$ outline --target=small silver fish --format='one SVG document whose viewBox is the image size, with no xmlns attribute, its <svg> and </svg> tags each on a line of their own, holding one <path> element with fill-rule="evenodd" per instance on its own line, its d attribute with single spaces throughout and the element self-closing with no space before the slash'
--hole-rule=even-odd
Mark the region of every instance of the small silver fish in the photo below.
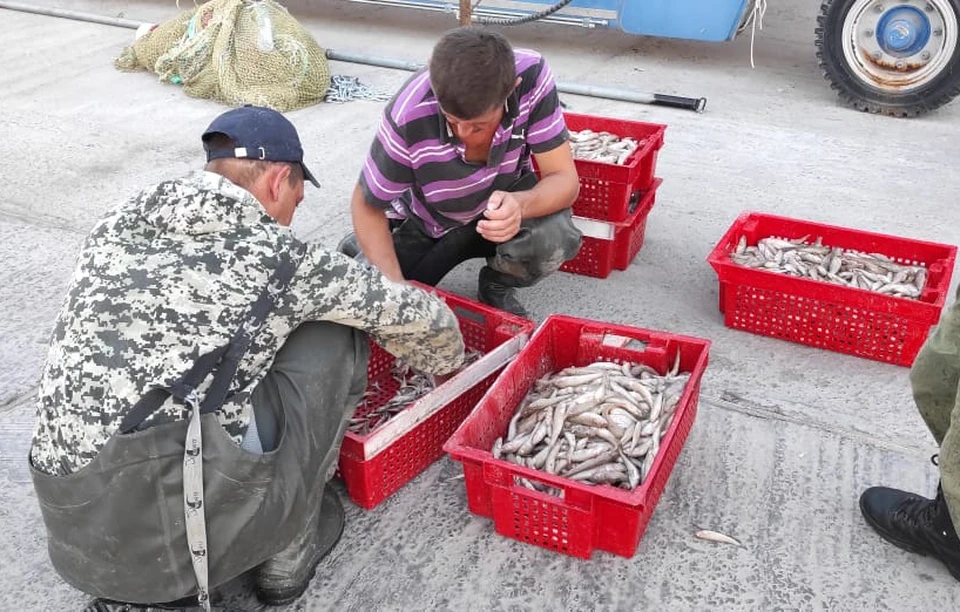
<svg viewBox="0 0 960 612">
<path fill-rule="evenodd" d="M 575 159 L 591 160 L 620 165 L 624 165 L 634 152 L 646 145 L 646 139 L 635 139 L 631 137 L 621 137 L 605 131 L 597 132 L 587 129 L 579 131 L 570 131 L 570 142 L 571 150 Z"/>
<path fill-rule="evenodd" d="M 695 536 L 699 539 L 721 543 L 729 544 L 741 547 L 742 545 L 738 540 L 730 536 L 711 530 L 700 530 L 696 532 Z"/>
<path fill-rule="evenodd" d="M 728 255 L 738 265 L 791 276 L 847 286 L 908 299 L 919 299 L 925 286 L 927 275 L 924 266 L 901 264 L 880 253 L 863 253 L 838 247 L 823 246 L 821 236 L 812 243 L 807 242 L 809 237 L 788 240 L 781 237 L 769 237 L 759 240 L 756 245 L 749 245 L 746 236 L 741 236 L 736 246 Z"/>
<path fill-rule="evenodd" d="M 635 489 L 649 474 L 660 447 L 660 439 L 668 430 L 688 382 L 689 374 L 679 372 L 682 360 L 678 351 L 664 376 L 649 366 L 598 361 L 587 365 L 567 368 L 537 379 L 511 418 L 506 438 L 497 438 L 493 445 L 502 460 L 589 484 L 610 485 L 629 490 Z M 545 485 L 532 483 L 533 488 L 544 492 Z"/>
<path fill-rule="evenodd" d="M 398 385 L 392 397 L 380 404 L 376 403 L 377 397 L 384 388 L 381 382 L 375 381 L 369 385 L 355 411 L 355 415 L 348 423 L 348 431 L 362 435 L 370 433 L 380 428 L 396 415 L 418 400 L 432 391 L 434 387 L 433 378 L 417 371 L 396 358 L 391 366 L 389 373 L 394 383 Z M 480 358 L 484 352 L 473 349 L 467 349 L 463 368 Z"/>
</svg>

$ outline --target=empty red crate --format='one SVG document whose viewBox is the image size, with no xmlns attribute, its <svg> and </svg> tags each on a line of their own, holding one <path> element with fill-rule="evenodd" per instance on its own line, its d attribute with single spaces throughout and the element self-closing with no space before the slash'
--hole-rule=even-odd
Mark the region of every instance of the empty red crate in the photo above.
<svg viewBox="0 0 960 612">
<path fill-rule="evenodd" d="M 956 258 L 957 247 L 753 212 L 740 215 L 707 258 L 719 279 L 719 306 L 728 327 L 879 361 L 905 366 L 911 365 L 933 326 L 937 324 L 946 300 Z M 918 301 L 824 282 L 738 266 L 729 257 L 742 235 L 751 246 L 767 236 L 794 239 L 806 236 L 812 241 L 820 237 L 825 245 L 869 253 L 880 253 L 903 264 L 924 266 L 928 270 L 927 283 Z"/>
<path fill-rule="evenodd" d="M 627 221 L 614 223 L 574 217 L 573 221 L 584 234 L 582 245 L 576 257 L 564 263 L 559 270 L 581 275 L 600 278 L 607 278 L 613 269 L 626 270 L 641 249 L 644 240 L 647 218 L 655 203 L 657 189 L 663 180 L 657 179 L 646 192 L 639 206 Z"/>
<path fill-rule="evenodd" d="M 707 366 L 710 341 L 700 339 L 565 316 L 550 315 L 443 447 L 453 458 L 463 464 L 469 509 L 475 514 L 493 519 L 496 533 L 575 557 L 590 558 L 595 548 L 626 557 L 633 556 L 694 422 L 702 376 Z M 599 360 L 621 363 L 646 364 L 665 374 L 680 351 L 680 370 L 691 376 L 647 478 L 632 492 L 608 485 L 591 485 L 494 458 L 491 452 L 495 439 L 506 434 L 510 419 L 536 379 L 570 366 L 583 366 Z M 536 491 L 517 484 L 522 477 L 558 490 L 559 496 Z M 623 339 L 638 339 L 644 348 L 626 348 Z"/>
<path fill-rule="evenodd" d="M 338 468 L 351 499 L 361 507 L 371 509 L 393 494 L 443 455 L 442 446 L 488 388 L 506 363 L 513 358 L 532 333 L 535 324 L 530 321 L 439 289 L 431 288 L 449 305 L 458 318 L 467 348 L 482 351 L 485 356 L 463 368 L 458 374 L 406 408 L 381 427 L 368 434 L 346 433 L 341 447 Z M 358 409 L 357 416 L 382 405 L 392 397 L 398 387 L 389 371 L 396 358 L 371 341 L 371 355 L 368 367 L 368 389 L 377 384 L 378 394 L 365 408 Z"/>
<path fill-rule="evenodd" d="M 580 185 L 579 195 L 573 206 L 573 215 L 604 221 L 619 222 L 628 220 L 639 204 L 644 192 L 651 187 L 654 181 L 657 159 L 664 142 L 667 125 L 572 113 L 563 113 L 569 131 L 579 131 L 587 129 L 597 132 L 606 131 L 621 137 L 631 137 L 641 142 L 641 146 L 621 165 L 582 159 L 575 159 Z"/>
</svg>

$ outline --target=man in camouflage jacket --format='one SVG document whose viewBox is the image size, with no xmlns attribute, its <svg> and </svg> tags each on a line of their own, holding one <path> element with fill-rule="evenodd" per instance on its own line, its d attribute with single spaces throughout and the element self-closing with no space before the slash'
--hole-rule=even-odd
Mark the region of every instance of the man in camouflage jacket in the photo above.
<svg viewBox="0 0 960 612">
<path fill-rule="evenodd" d="M 336 493 L 324 484 L 335 466 L 346 424 L 365 389 L 370 339 L 413 367 L 435 375 L 450 374 L 462 365 L 464 347 L 456 317 L 440 298 L 408 284 L 396 282 L 338 252 L 299 242 L 288 227 L 303 196 L 304 179 L 318 185 L 305 165 L 297 131 L 281 114 L 247 105 L 217 117 L 202 137 L 209 162 L 202 173 L 160 183 L 110 211 L 94 228 L 83 245 L 68 293 L 57 319 L 40 386 L 37 423 L 29 460 L 48 535 L 50 556 L 56 570 L 70 584 L 99 598 L 96 609 L 109 610 L 112 602 L 154 604 L 187 598 L 208 609 L 207 591 L 255 567 L 258 595 L 264 603 L 281 604 L 301 596 L 321 558 L 335 545 L 343 528 L 343 510 Z M 177 388 L 200 358 L 230 344 L 242 327 L 250 346 L 240 357 L 222 402 L 209 411 L 200 410 L 200 401 L 211 393 L 213 375 L 198 380 L 193 394 L 175 397 Z M 193 449 L 201 448 L 200 489 L 184 480 Z M 151 393 L 156 405 L 133 428 L 120 427 Z M 261 322 L 250 324 L 253 305 L 264 295 L 270 307 Z M 278 281 L 280 269 L 295 270 L 287 281 Z M 200 524 L 190 522 L 196 509 L 202 508 Z"/>
</svg>

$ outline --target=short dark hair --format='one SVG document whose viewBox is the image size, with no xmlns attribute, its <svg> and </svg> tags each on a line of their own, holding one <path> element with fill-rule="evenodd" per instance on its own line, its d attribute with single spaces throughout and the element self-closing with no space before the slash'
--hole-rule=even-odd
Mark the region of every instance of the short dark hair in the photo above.
<svg viewBox="0 0 960 612">
<path fill-rule="evenodd" d="M 229 172 L 228 178 L 244 189 L 249 189 L 258 178 L 272 165 L 276 164 L 288 166 L 291 171 L 288 177 L 288 182 L 291 187 L 295 187 L 299 181 L 305 180 L 301 164 L 286 162 L 264 161 L 253 159 L 222 158 L 224 159 L 214 159 L 207 163 L 207 169 L 216 171 L 220 173 Z M 236 142 L 225 134 L 217 132 L 210 135 L 204 142 L 205 151 L 221 149 L 231 149 L 236 147 Z M 225 169 L 231 165 L 235 166 L 232 172 Z"/>
<path fill-rule="evenodd" d="M 434 48 L 429 63 L 430 80 L 433 90 L 442 109 L 460 119 L 469 120 L 484 114 L 504 102 L 514 87 L 516 78 L 515 57 L 510 43 L 500 34 L 478 26 L 464 26 L 446 32 Z"/>
</svg>

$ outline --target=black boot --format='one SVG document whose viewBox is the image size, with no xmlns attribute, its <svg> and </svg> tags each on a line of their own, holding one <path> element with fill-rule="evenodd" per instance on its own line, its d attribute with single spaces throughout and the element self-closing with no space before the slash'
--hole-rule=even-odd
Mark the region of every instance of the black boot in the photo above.
<svg viewBox="0 0 960 612">
<path fill-rule="evenodd" d="M 331 487 L 325 486 L 322 499 L 308 520 L 303 532 L 296 536 L 289 546 L 279 554 L 258 567 L 255 576 L 257 597 L 262 603 L 270 605 L 282 605 L 298 599 L 306 589 L 316 570 L 317 565 L 335 546 L 341 537 L 344 526 L 344 509 L 337 493 Z"/>
<path fill-rule="evenodd" d="M 480 271 L 478 283 L 478 301 L 498 309 L 506 311 L 529 320 L 530 316 L 516 297 L 516 289 L 505 283 L 505 275 L 488 266 L 484 266 Z"/>
<path fill-rule="evenodd" d="M 97 598 L 89 603 L 81 612 L 165 612 L 169 610 L 179 610 L 183 612 L 202 612 L 202 608 L 198 606 L 182 606 L 178 608 L 148 604 L 132 604 L 101 598 Z"/>
<path fill-rule="evenodd" d="M 355 233 L 351 232 L 341 239 L 336 250 L 346 255 L 351 258 L 355 258 L 361 251 Z"/>
<path fill-rule="evenodd" d="M 171 602 L 156 604 L 135 604 L 100 598 L 93 600 L 81 612 L 165 612 L 169 611 L 188 612 L 202 612 L 203 608 L 199 604 L 195 596 Z M 220 605 L 222 598 L 219 593 L 211 592 L 211 603 L 213 612 L 233 612 L 233 608 Z"/>
<path fill-rule="evenodd" d="M 860 502 L 861 511 L 867 522 L 886 540 L 907 551 L 936 558 L 945 564 L 955 579 L 960 580 L 960 542 L 952 522 L 942 491 L 942 487 L 938 485 L 937 497 L 932 500 L 911 493 L 884 487 L 871 487 L 861 495 Z"/>
</svg>

